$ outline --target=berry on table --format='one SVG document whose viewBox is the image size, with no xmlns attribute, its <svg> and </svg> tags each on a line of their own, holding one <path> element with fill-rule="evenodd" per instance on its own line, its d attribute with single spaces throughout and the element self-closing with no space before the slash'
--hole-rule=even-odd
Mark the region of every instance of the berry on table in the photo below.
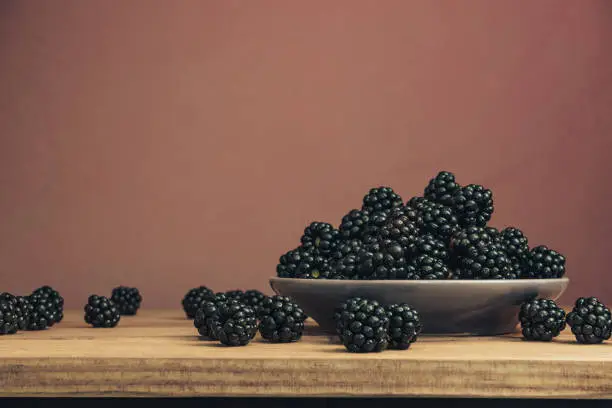
<svg viewBox="0 0 612 408">
<path fill-rule="evenodd" d="M 114 303 L 119 311 L 120 315 L 135 315 L 140 307 L 142 300 L 142 296 L 137 288 L 122 286 L 118 286 L 112 290 L 111 299 Z"/>
<path fill-rule="evenodd" d="M 567 316 L 566 320 L 577 341 L 582 344 L 596 344 L 604 341 L 610 339 L 612 327 L 612 319 L 610 310 L 595 297 L 582 297 L 577 299 L 572 310 Z"/>
<path fill-rule="evenodd" d="M 252 307 L 248 306 L 236 299 L 229 299 L 229 301 L 218 303 L 218 318 L 213 320 L 211 329 L 222 344 L 229 346 L 245 346 L 254 338 L 257 332 L 257 319 L 254 311 Z"/>
<path fill-rule="evenodd" d="M 411 344 L 415 342 L 421 333 L 423 328 L 419 313 L 407 304 L 392 304 L 385 307 L 389 318 L 389 348 L 392 349 L 404 350 L 409 348 Z"/>
<path fill-rule="evenodd" d="M 301 308 L 288 297 L 278 296 L 274 296 L 266 299 L 262 302 L 258 315 L 260 321 L 259 326 L 259 331 L 263 339 L 276 343 L 285 343 L 298 341 L 302 336 L 304 328 L 305 315 Z"/>
<path fill-rule="evenodd" d="M 84 310 L 85 314 L 84 319 L 87 324 L 89 324 L 95 328 L 113 328 L 120 322 L 120 315 L 119 311 L 113 302 L 105 296 L 91 295 L 88 299 L 88 303 L 85 305 Z"/>
<path fill-rule="evenodd" d="M 388 347 L 389 339 L 389 318 L 384 307 L 376 301 L 358 297 L 354 297 L 349 299 L 338 307 L 335 314 L 336 326 L 342 342 L 345 347 L 349 352 L 358 353 L 380 352 L 384 350 Z"/>
<path fill-rule="evenodd" d="M 566 314 L 564 310 L 558 306 L 553 300 L 547 299 L 536 299 L 522 304 L 519 313 L 519 320 L 524 338 L 533 341 L 550 341 L 561 333 L 566 328 Z"/>
<path fill-rule="evenodd" d="M 194 288 L 190 289 L 185 295 L 182 300 L 183 309 L 186 315 L 189 319 L 193 319 L 197 311 L 201 305 L 204 301 L 208 301 L 213 299 L 215 294 L 212 290 L 205 286 L 201 286 Z"/>
</svg>

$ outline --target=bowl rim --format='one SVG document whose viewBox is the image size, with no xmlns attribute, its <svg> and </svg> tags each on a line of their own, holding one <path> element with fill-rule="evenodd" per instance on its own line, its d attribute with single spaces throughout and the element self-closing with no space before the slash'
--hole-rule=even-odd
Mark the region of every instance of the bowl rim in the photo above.
<svg viewBox="0 0 612 408">
<path fill-rule="evenodd" d="M 312 279 L 292 278 L 272 277 L 268 280 L 271 282 L 294 282 L 307 283 L 311 285 L 339 286 L 373 284 L 384 286 L 404 285 L 411 286 L 420 286 L 461 285 L 465 286 L 476 285 L 486 286 L 487 285 L 515 285 L 520 286 L 524 284 L 537 284 L 568 283 L 570 279 L 564 276 L 560 278 L 540 279 L 515 279 L 463 280 L 442 279 L 440 280 L 345 280 L 323 279 Z"/>
</svg>

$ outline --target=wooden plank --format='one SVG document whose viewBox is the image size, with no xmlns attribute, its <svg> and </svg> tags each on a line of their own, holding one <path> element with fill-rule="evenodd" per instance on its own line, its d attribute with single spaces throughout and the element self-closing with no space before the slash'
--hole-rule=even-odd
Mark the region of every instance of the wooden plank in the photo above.
<svg viewBox="0 0 612 408">
<path fill-rule="evenodd" d="M 542 398 L 612 398 L 612 342 L 596 345 L 578 345 L 568 330 L 553 343 L 524 342 L 518 335 L 494 337 L 422 337 L 408 350 L 359 355 L 347 353 L 335 337 L 320 332 L 315 325 L 310 324 L 302 341 L 291 344 L 270 344 L 258 338 L 247 347 L 231 348 L 199 339 L 191 321 L 184 318 L 180 311 L 144 310 L 134 317 L 124 317 L 117 328 L 111 329 L 93 329 L 84 324 L 80 311 L 68 311 L 62 324 L 42 332 L 21 332 L 15 335 L 0 337 L 0 395 L 7 396 L 355 396 L 509 397 Z"/>
</svg>

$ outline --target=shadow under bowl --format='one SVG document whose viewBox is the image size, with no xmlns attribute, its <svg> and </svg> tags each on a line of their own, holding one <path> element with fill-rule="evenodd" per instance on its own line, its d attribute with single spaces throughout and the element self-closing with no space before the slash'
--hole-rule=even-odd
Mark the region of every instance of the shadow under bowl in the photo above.
<svg viewBox="0 0 612 408">
<path fill-rule="evenodd" d="M 421 317 L 424 334 L 502 335 L 516 332 L 518 327 L 518 315 L 521 303 L 537 298 L 558 299 L 566 289 L 570 279 L 566 277 L 555 279 L 479 280 L 447 280 L 413 281 L 386 280 L 382 281 L 355 281 L 299 279 L 272 277 L 269 284 L 276 294 L 289 297 L 299 304 L 307 315 L 317 322 L 321 329 L 331 333 L 336 332 L 333 317 L 335 308 L 346 299 L 357 296 L 370 298 L 383 304 L 406 303 L 417 310 Z"/>
</svg>

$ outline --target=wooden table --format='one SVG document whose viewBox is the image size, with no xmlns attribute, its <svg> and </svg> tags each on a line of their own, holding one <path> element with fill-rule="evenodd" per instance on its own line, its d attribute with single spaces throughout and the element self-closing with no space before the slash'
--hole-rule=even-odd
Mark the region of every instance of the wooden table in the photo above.
<svg viewBox="0 0 612 408">
<path fill-rule="evenodd" d="M 186 319 L 180 310 L 142 310 L 136 317 L 124 317 L 115 329 L 93 329 L 84 324 L 81 311 L 67 311 L 64 322 L 46 331 L 26 332 L 0 337 L 0 396 L 285 396 L 364 396 L 503 397 L 539 398 L 612 398 L 612 341 L 590 346 L 576 344 L 569 330 L 552 343 L 525 342 L 517 335 L 497 337 L 422 337 L 408 350 L 363 355 L 347 353 L 335 337 L 324 334 L 313 324 L 308 325 L 304 338 L 298 343 L 280 345 L 263 342 L 259 337 L 247 347 L 227 348 L 215 342 L 200 340 L 191 321 Z"/>
</svg>

